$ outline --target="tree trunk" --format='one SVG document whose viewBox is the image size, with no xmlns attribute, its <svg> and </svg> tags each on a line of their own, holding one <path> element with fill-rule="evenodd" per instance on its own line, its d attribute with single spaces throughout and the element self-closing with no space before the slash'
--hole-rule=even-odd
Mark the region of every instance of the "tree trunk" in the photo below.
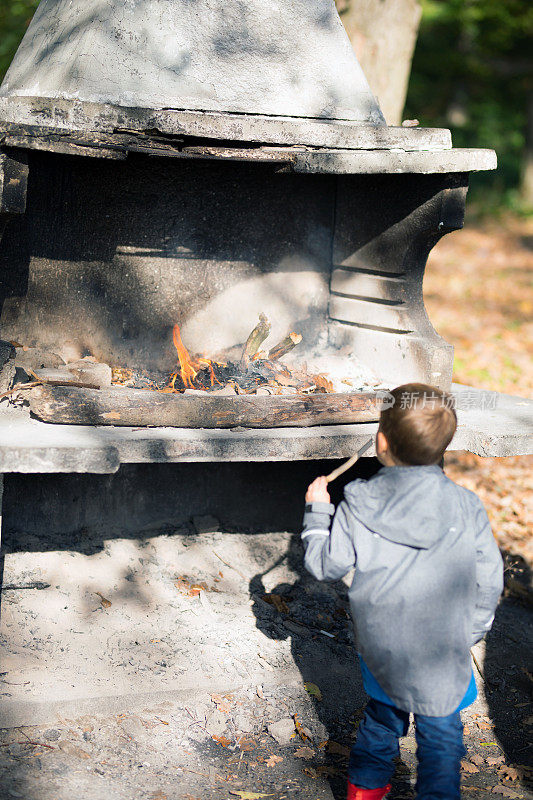
<svg viewBox="0 0 533 800">
<path fill-rule="evenodd" d="M 397 125 L 401 123 L 411 66 L 412 59 L 422 12 L 419 0 L 336 0 L 336 5 L 355 52 L 371 88 L 379 103 L 388 124 Z"/>
<path fill-rule="evenodd" d="M 521 197 L 527 207 L 533 208 L 533 92 L 530 92 L 528 98 L 526 129 L 526 135 L 523 171 L 521 185 Z"/>
</svg>

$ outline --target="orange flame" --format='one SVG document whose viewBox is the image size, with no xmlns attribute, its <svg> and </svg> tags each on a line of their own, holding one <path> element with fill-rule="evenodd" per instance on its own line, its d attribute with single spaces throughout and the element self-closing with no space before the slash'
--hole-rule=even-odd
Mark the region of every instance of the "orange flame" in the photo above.
<svg viewBox="0 0 533 800">
<path fill-rule="evenodd" d="M 177 351 L 180 365 L 180 374 L 184 385 L 191 388 L 194 386 L 193 382 L 196 377 L 197 372 L 194 368 L 189 354 L 182 341 L 179 327 L 176 323 L 173 330 L 173 341 Z M 174 388 L 174 384 L 177 376 L 177 374 L 173 374 L 171 382 L 172 388 Z"/>
<path fill-rule="evenodd" d="M 173 330 L 173 339 L 178 355 L 180 367 L 179 373 L 174 372 L 170 377 L 169 385 L 165 388 L 167 392 L 177 391 L 174 387 L 179 374 L 182 382 L 185 387 L 194 388 L 200 388 L 205 390 L 205 386 L 194 384 L 200 370 L 205 370 L 206 366 L 209 372 L 211 388 L 216 383 L 222 385 L 217 378 L 214 370 L 213 363 L 210 359 L 203 358 L 192 359 L 182 341 L 179 327 L 176 323 Z"/>
</svg>

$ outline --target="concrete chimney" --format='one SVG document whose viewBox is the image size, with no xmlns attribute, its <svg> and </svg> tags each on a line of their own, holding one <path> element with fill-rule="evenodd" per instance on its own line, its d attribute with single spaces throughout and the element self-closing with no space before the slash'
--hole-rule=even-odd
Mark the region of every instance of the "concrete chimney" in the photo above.
<svg viewBox="0 0 533 800">
<path fill-rule="evenodd" d="M 0 88 L 0 98 L 43 98 L 80 101 L 133 108 L 223 112 L 242 114 L 345 120 L 365 124 L 384 126 L 385 120 L 365 78 L 336 11 L 333 0 L 139 0 L 42 0 Z"/>
</svg>

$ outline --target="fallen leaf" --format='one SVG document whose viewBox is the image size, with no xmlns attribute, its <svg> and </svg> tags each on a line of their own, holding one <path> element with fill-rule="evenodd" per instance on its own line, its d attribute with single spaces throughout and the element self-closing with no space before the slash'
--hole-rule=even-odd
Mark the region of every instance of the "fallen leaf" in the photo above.
<svg viewBox="0 0 533 800">
<path fill-rule="evenodd" d="M 183 576 L 177 578 L 173 585 L 183 594 L 190 597 L 196 597 L 203 591 L 207 592 L 210 591 L 209 587 L 203 582 L 198 582 L 193 579 Z"/>
<path fill-rule="evenodd" d="M 336 767 L 329 765 L 321 765 L 316 768 L 317 775 L 325 775 L 329 776 L 340 775 L 345 775 L 344 771 L 339 769 Z"/>
<path fill-rule="evenodd" d="M 229 713 L 232 707 L 232 703 L 233 697 L 230 695 L 211 694 L 210 696 L 213 703 L 215 703 L 217 710 L 223 713 Z"/>
<path fill-rule="evenodd" d="M 101 592 L 95 592 L 96 595 L 100 597 L 101 601 L 101 605 L 105 608 L 108 608 L 112 606 L 112 602 L 107 599 L 103 596 Z"/>
<path fill-rule="evenodd" d="M 304 767 L 302 770 L 303 773 L 315 779 L 319 777 L 319 774 L 314 768 L 310 767 Z"/>
<path fill-rule="evenodd" d="M 500 784 L 492 787 L 492 793 L 499 794 L 503 795 L 504 797 L 515 798 L 523 798 L 523 794 L 510 787 Z"/>
<path fill-rule="evenodd" d="M 461 760 L 461 768 L 463 772 L 470 773 L 478 773 L 479 771 L 479 767 L 469 761 L 465 760 Z"/>
<path fill-rule="evenodd" d="M 281 595 L 272 593 L 262 595 L 262 600 L 267 603 L 274 606 L 279 613 L 289 613 L 289 608 L 286 602 Z"/>
<path fill-rule="evenodd" d="M 499 755 L 501 756 L 493 756 L 487 757 L 486 762 L 489 766 L 493 766 L 501 764 L 505 761 L 505 759 L 503 755 Z"/>
<path fill-rule="evenodd" d="M 272 754 L 265 762 L 267 767 L 272 767 L 276 766 L 276 764 L 280 763 L 283 761 L 283 757 Z"/>
<path fill-rule="evenodd" d="M 229 790 L 231 794 L 239 797 L 243 800 L 260 800 L 260 798 L 269 797 L 273 797 L 273 794 L 268 794 L 260 793 L 245 791 L 233 790 Z"/>
<path fill-rule="evenodd" d="M 293 753 L 296 758 L 303 758 L 307 760 L 314 757 L 315 753 L 310 747 L 306 746 L 302 746 Z"/>
<path fill-rule="evenodd" d="M 484 759 L 481 755 L 477 754 L 473 754 L 468 757 L 470 761 L 478 766 L 480 766 L 484 764 Z"/>
<path fill-rule="evenodd" d="M 517 780 L 522 777 L 521 771 L 516 768 L 517 767 L 511 766 L 502 766 L 498 771 L 498 775 L 502 778 L 506 778 L 513 781 Z"/>
<path fill-rule="evenodd" d="M 223 747 L 228 747 L 230 744 L 230 740 L 227 739 L 227 737 L 220 735 L 214 735 L 213 734 L 212 739 Z"/>
<path fill-rule="evenodd" d="M 533 681 L 533 673 L 530 672 L 527 668 L 523 667 L 522 666 L 521 670 L 524 675 L 531 681 Z"/>
<path fill-rule="evenodd" d="M 300 722 L 297 714 L 294 714 L 294 717 L 293 717 L 296 730 L 300 737 L 304 741 L 310 741 L 310 737 L 307 734 L 304 728 Z"/>
<path fill-rule="evenodd" d="M 245 752 L 249 752 L 255 749 L 257 745 L 252 740 L 248 739 L 240 739 L 238 743 L 239 749 Z"/>
<path fill-rule="evenodd" d="M 304 687 L 309 694 L 314 697 L 319 701 L 323 700 L 322 699 L 322 694 L 320 688 L 316 684 L 309 682 L 304 683 Z"/>
<path fill-rule="evenodd" d="M 330 393 L 334 391 L 334 387 L 332 382 L 323 374 L 319 374 L 317 375 L 313 375 L 312 377 L 317 386 L 325 391 Z"/>
<path fill-rule="evenodd" d="M 91 757 L 89 753 L 80 747 L 75 744 L 68 741 L 63 741 L 58 744 L 59 749 L 69 755 L 75 756 L 82 759 L 90 759 Z"/>
<path fill-rule="evenodd" d="M 494 746 L 498 747 L 499 746 L 497 742 L 480 742 L 480 746 Z"/>
<path fill-rule="evenodd" d="M 329 753 L 337 755 L 341 755 L 347 758 L 350 754 L 350 748 L 346 746 L 340 744 L 331 740 L 327 742 L 327 749 Z"/>
<path fill-rule="evenodd" d="M 339 607 L 334 611 L 334 616 L 344 619 L 348 619 L 350 618 L 348 613 L 345 608 L 341 607 Z"/>
</svg>

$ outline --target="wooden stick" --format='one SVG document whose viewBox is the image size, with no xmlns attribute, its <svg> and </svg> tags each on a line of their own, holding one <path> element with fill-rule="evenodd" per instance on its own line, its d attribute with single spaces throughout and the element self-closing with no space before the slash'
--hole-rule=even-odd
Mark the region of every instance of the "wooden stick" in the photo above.
<svg viewBox="0 0 533 800">
<path fill-rule="evenodd" d="M 262 312 L 259 316 L 259 321 L 248 337 L 241 357 L 240 364 L 243 368 L 247 368 L 251 359 L 257 352 L 262 343 L 268 336 L 270 332 L 271 326 L 265 314 Z"/>
<path fill-rule="evenodd" d="M 471 655 L 478 672 L 480 676 L 484 683 L 487 683 L 484 674 L 472 649 L 471 648 L 470 653 Z"/>
<path fill-rule="evenodd" d="M 213 550 L 214 555 L 225 565 L 230 568 L 238 574 L 243 580 L 248 581 L 249 579 L 239 570 L 234 566 L 222 558 L 217 552 Z"/>
<path fill-rule="evenodd" d="M 326 478 L 328 484 L 333 481 L 353 466 L 357 461 L 370 447 L 374 443 L 374 438 L 372 437 L 359 449 L 357 453 L 329 474 Z"/>
<path fill-rule="evenodd" d="M 0 394 L 0 400 L 13 394 L 19 391 L 34 388 L 41 385 L 42 381 L 36 381 L 28 383 L 22 384 L 17 384 L 11 389 L 5 392 Z"/>
<path fill-rule="evenodd" d="M 276 360 L 282 357 L 292 350 L 297 345 L 302 341 L 302 335 L 295 332 L 291 332 L 282 340 L 269 351 L 268 359 L 271 361 Z"/>
</svg>

